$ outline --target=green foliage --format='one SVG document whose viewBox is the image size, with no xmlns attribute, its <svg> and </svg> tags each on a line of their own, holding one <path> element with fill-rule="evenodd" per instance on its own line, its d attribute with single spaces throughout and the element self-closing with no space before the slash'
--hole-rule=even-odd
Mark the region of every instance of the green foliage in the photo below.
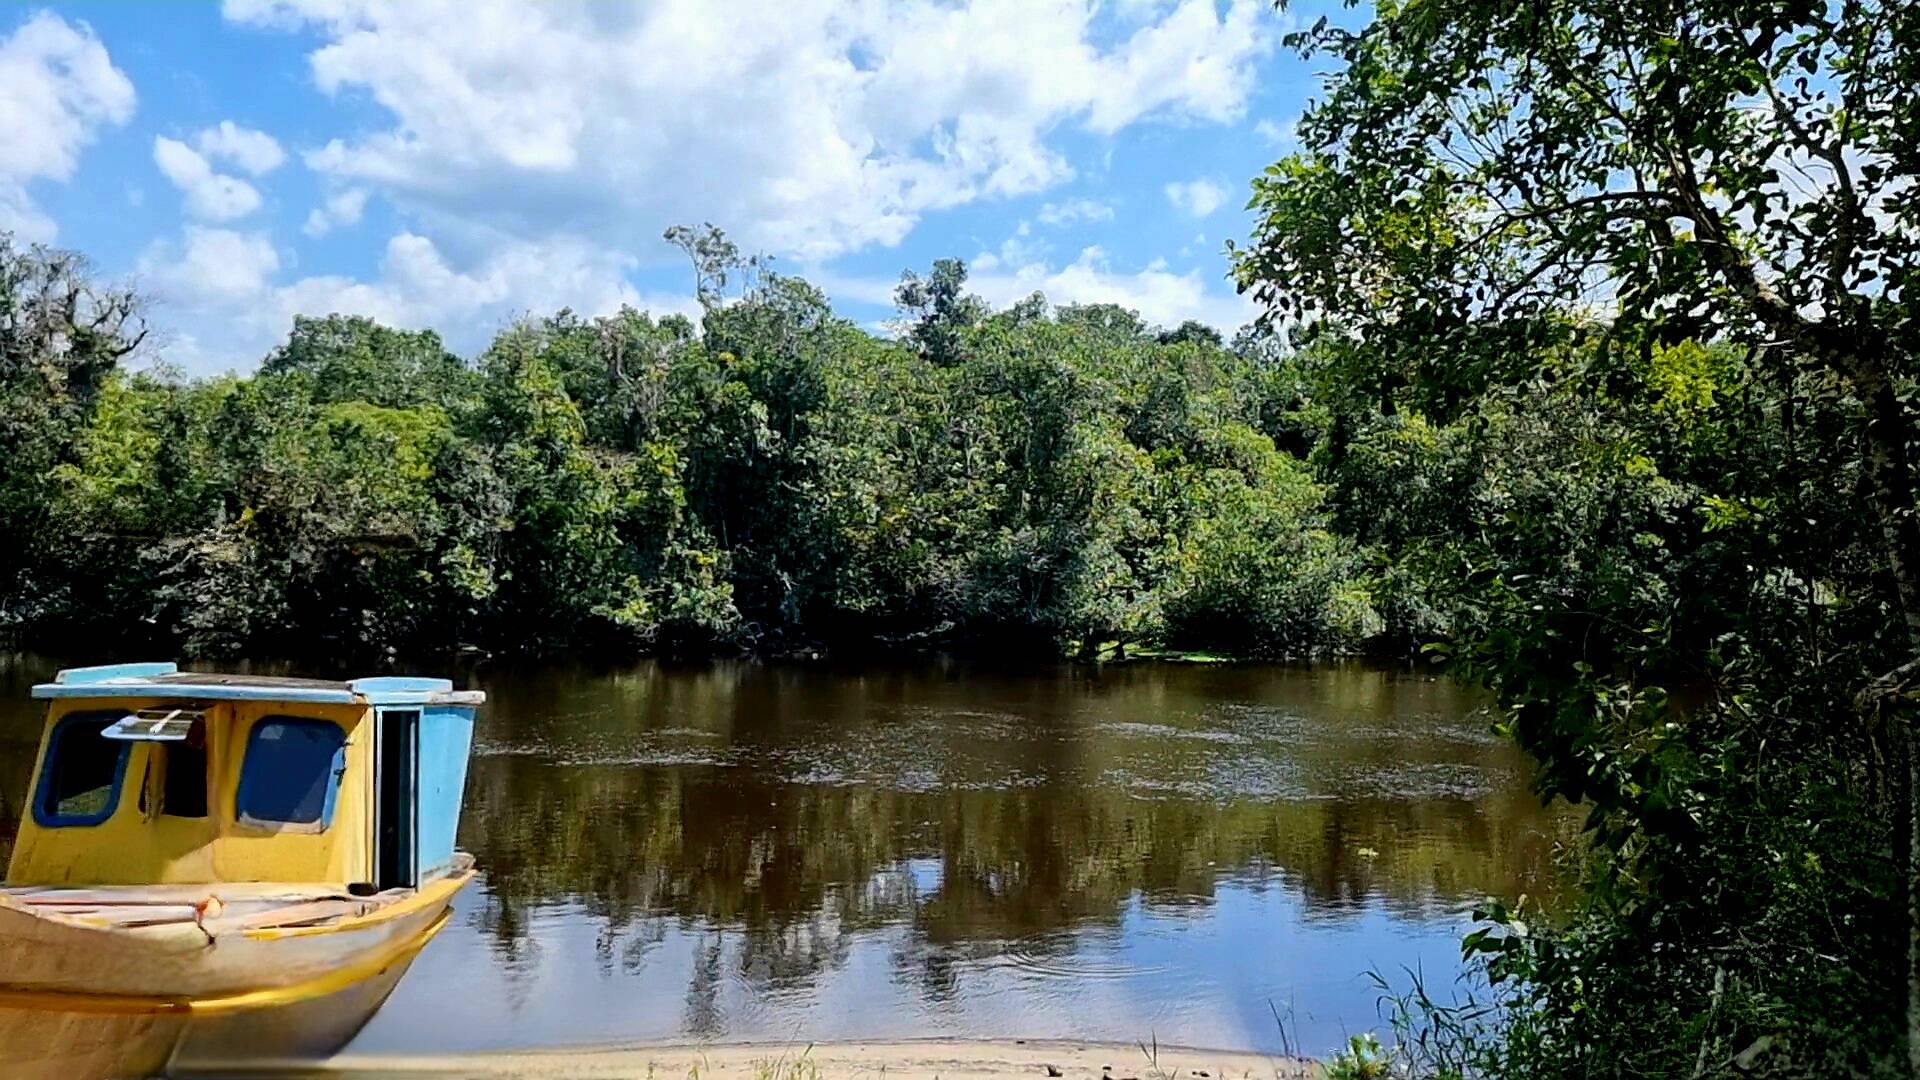
<svg viewBox="0 0 1920 1080">
<path fill-rule="evenodd" d="M 1390 1080 L 1393 1074 L 1392 1059 L 1381 1046 L 1376 1036 L 1370 1033 L 1352 1035 L 1346 1048 L 1333 1052 L 1323 1064 L 1322 1071 L 1327 1080 Z"/>
<path fill-rule="evenodd" d="M 310 387 L 314 400 L 333 403 L 360 401 L 398 407 L 429 403 L 446 405 L 463 395 L 468 371 L 458 358 L 446 351 L 432 331 L 408 332 L 386 328 L 366 318 L 334 316 L 322 318 L 296 316 L 288 342 L 262 361 L 261 373 L 303 379 Z"/>
<path fill-rule="evenodd" d="M 1541 792 L 1589 807 L 1585 903 L 1564 925 L 1530 925 L 1496 904 L 1467 947 L 1488 976 L 1486 1025 L 1426 1072 L 1532 1076 L 1907 1075 L 1920 1064 L 1920 982 L 1908 993 L 1905 958 L 1920 945 L 1904 912 L 1916 885 L 1914 680 L 1920 665 L 1920 524 L 1912 466 L 1920 447 L 1911 287 L 1920 257 L 1911 82 L 1920 65 L 1920 8 L 1910 5 L 1385 3 L 1356 31 L 1321 21 L 1292 40 L 1336 69 L 1299 126 L 1306 148 L 1254 181 L 1255 235 L 1234 260 L 1242 285 L 1284 314 L 1303 349 L 1291 358 L 1328 426 L 1311 455 L 1339 530 L 1364 543 L 1388 640 L 1427 644 L 1457 674 L 1495 689 L 1507 709 L 1501 725 L 1537 759 Z M 1461 1014 L 1425 1010 L 1443 1028 Z"/>
<path fill-rule="evenodd" d="M 895 294 L 895 302 L 902 312 L 912 318 L 907 335 L 913 346 L 936 364 L 949 366 L 961 360 L 962 338 L 965 330 L 987 315 L 985 303 L 963 291 L 968 271 L 959 259 L 942 259 L 935 262 L 929 275 L 923 279 L 912 271 L 905 272 Z"/>
<path fill-rule="evenodd" d="M 1341 642 L 1371 639 L 1379 630 L 1379 619 L 1370 606 L 1352 544 L 1327 531 L 1321 516 L 1322 491 L 1303 464 L 1276 452 L 1266 438 L 1241 425 L 1227 425 L 1219 434 L 1220 456 L 1241 466 L 1189 469 L 1175 480 L 1171 492 L 1188 527 L 1176 543 L 1166 605 L 1169 642 L 1177 647 L 1209 645 L 1244 655 L 1310 655 L 1337 647 Z"/>
<path fill-rule="evenodd" d="M 9 568 L 0 583 L 0 622 L 32 621 L 62 606 L 68 587 L 61 570 L 64 544 L 55 525 L 55 470 L 73 463 L 100 391 L 122 358 L 136 351 L 144 336 L 134 297 L 126 291 L 100 287 L 91 282 L 85 260 L 75 254 L 38 247 L 19 248 L 9 234 L 0 233 L 0 564 Z"/>
<path fill-rule="evenodd" d="M 1276 407 L 1269 387 L 1301 384 L 1197 324 L 1162 332 L 1110 304 L 1051 309 L 1037 296 L 997 315 L 964 291 L 965 266 L 950 260 L 902 284 L 901 305 L 914 320 L 900 341 L 876 337 L 836 315 L 813 285 L 768 271 L 712 228 L 673 231 L 695 266 L 702 325 L 628 310 L 593 320 L 565 311 L 508 327 L 471 363 L 450 355 L 432 333 L 393 330 L 362 318 L 301 318 L 255 376 L 196 381 L 119 370 L 112 359 L 134 343 L 131 329 L 85 367 L 50 343 L 76 326 L 43 328 L 16 347 L 14 454 L 0 469 L 0 488 L 21 506 L 19 546 L 46 553 L 7 578 L 4 628 L 43 640 L 218 652 L 404 654 L 466 646 L 497 652 L 788 649 L 880 644 L 1018 652 L 1172 647 L 1294 657 L 1363 648 L 1380 628 L 1357 549 L 1328 528 L 1326 494 L 1309 469 L 1266 435 L 1269 417 L 1310 406 L 1297 393 Z M 70 256 L 6 249 L 10 274 L 89 288 Z"/>
</svg>

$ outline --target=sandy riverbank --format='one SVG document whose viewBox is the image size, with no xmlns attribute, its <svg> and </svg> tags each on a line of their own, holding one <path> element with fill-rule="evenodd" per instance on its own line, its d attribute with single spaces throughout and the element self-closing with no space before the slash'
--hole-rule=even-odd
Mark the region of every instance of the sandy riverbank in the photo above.
<svg viewBox="0 0 1920 1080">
<path fill-rule="evenodd" d="M 380 1078 L 469 1077 L 481 1080 L 837 1080 L 844 1078 L 938 1078 L 942 1080 L 1165 1080 L 1294 1080 L 1318 1075 L 1310 1065 L 1294 1059 L 1266 1055 L 1178 1047 L 1049 1040 L 920 1040 L 916 1041 L 803 1044 L 646 1045 L 442 1056 L 344 1055 L 320 1067 L 301 1067 L 295 1075 L 334 1080 L 376 1080 Z"/>
</svg>

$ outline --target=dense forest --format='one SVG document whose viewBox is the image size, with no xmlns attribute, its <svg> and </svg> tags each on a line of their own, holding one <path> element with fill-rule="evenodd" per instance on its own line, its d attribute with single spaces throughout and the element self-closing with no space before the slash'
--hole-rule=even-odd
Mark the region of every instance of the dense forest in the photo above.
<svg viewBox="0 0 1920 1080">
<path fill-rule="evenodd" d="M 1505 4 L 1381 2 L 1364 30 L 1316 24 L 1291 42 L 1334 70 L 1299 127 L 1303 148 L 1254 181 L 1255 231 L 1232 265 L 1274 317 L 1227 340 L 1206 326 L 1150 327 L 1125 309 L 1029 301 L 995 312 L 970 295 L 958 261 L 902 279 L 897 333 L 874 334 L 836 315 L 817 288 L 743 260 L 716 230 L 675 230 L 693 261 L 703 318 L 555 314 L 509 327 L 477 358 L 453 357 L 433 335 L 335 316 L 303 319 L 253 376 L 172 378 L 131 297 L 64 252 L 0 244 L 0 626 L 26 641 L 214 653 L 963 649 L 1108 657 L 1158 648 L 1287 657 L 1349 651 L 1424 657 L 1498 693 L 1503 728 L 1536 758 L 1541 793 L 1589 808 L 1581 903 L 1549 925 L 1512 897 L 1490 903 L 1466 947 L 1484 980 L 1459 999 L 1428 986 L 1393 1013 L 1398 1037 L 1339 1059 L 1343 1075 L 1540 1076 L 1907 1075 L 1920 1070 L 1914 715 L 1920 682 L 1920 522 L 1912 468 L 1920 438 L 1913 289 L 1920 258 L 1920 8 L 1912 4 Z"/>
<path fill-rule="evenodd" d="M 947 647 L 1025 653 L 1157 646 L 1285 656 L 1362 648 L 1406 627 L 1383 619 L 1404 593 L 1368 566 L 1368 544 L 1341 536 L 1338 510 L 1308 459 L 1330 420 L 1308 397 L 1300 364 L 1280 361 L 1269 338 L 1249 334 L 1230 347 L 1198 324 L 1158 331 L 1117 307 L 1049 307 L 1041 297 L 996 313 L 964 293 L 965 267 L 949 261 L 901 283 L 902 334 L 879 337 L 834 314 L 821 292 L 799 279 L 756 273 L 716 229 L 685 233 L 706 311 L 700 323 L 630 311 L 592 320 L 563 312 L 506 328 L 478 358 L 452 356 L 434 335 L 338 316 L 303 318 L 252 376 L 189 380 L 165 374 L 165 351 L 142 342 L 137 298 L 98 284 L 71 253 L 1 246 L 0 488 L 9 571 L 0 585 L 0 620 L 22 639 L 202 654 L 422 653 L 459 648 L 516 653 Z"/>
</svg>

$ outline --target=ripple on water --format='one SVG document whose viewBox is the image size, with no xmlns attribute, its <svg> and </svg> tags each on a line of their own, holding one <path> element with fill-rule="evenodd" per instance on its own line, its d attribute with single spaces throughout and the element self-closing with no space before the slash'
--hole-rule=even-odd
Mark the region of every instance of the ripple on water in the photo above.
<svg viewBox="0 0 1920 1080">
<path fill-rule="evenodd" d="M 1042 786 L 1046 783 L 1046 776 L 1009 768 L 992 775 L 954 774 L 933 765 L 864 760 L 836 755 L 830 757 L 789 750 L 766 755 L 786 765 L 780 777 L 783 782 L 805 786 L 870 787 L 915 794 L 973 791 L 1004 791 Z"/>
<path fill-rule="evenodd" d="M 1311 798 L 1313 793 L 1305 785 L 1299 763 L 1282 759 L 1221 754 L 1210 754 L 1204 761 L 1185 764 L 1176 771 L 1163 763 L 1147 763 L 1142 767 L 1113 766 L 1100 773 L 1100 783 L 1141 798 L 1173 797 L 1197 801 L 1223 803 L 1245 799 L 1296 800 Z"/>
<path fill-rule="evenodd" d="M 1503 744 L 1505 740 L 1493 731 L 1489 723 L 1476 714 L 1463 720 L 1450 720 L 1435 716 L 1418 716 L 1410 722 L 1389 726 L 1384 725 L 1354 724 L 1342 729 L 1342 740 L 1354 742 L 1388 742 L 1401 743 L 1409 741 L 1481 747 Z"/>
<path fill-rule="evenodd" d="M 471 752 L 473 757 L 526 757 L 543 756 L 551 753 L 550 748 L 539 744 L 501 744 L 499 745 L 476 745 Z"/>
<path fill-rule="evenodd" d="M 1299 713 L 1274 706 L 1234 702 L 1211 705 L 1203 715 L 1213 723 L 1250 741 L 1289 746 L 1298 745 L 1308 739 L 1306 719 Z"/>
<path fill-rule="evenodd" d="M 571 767 L 676 766 L 728 767 L 738 763 L 728 758 L 714 753 L 695 750 L 657 749 L 624 754 L 595 754 L 568 756 L 555 759 L 556 764 Z"/>
<path fill-rule="evenodd" d="M 1129 738 L 1200 741 L 1229 744 L 1244 744 L 1250 741 L 1247 736 L 1232 731 L 1215 729 L 1191 729 L 1159 724 L 1123 721 L 1100 724 L 1099 731 Z"/>
<path fill-rule="evenodd" d="M 898 710 L 899 722 L 888 727 L 888 735 L 898 736 L 904 728 L 916 728 L 930 736 L 950 738 L 956 736 L 994 739 L 994 740 L 1035 738 L 1039 733 L 1031 718 L 1012 712 L 962 709 L 938 706 L 909 706 Z"/>
<path fill-rule="evenodd" d="M 984 958 L 982 966 L 1004 968 L 1033 979 L 1066 984 L 1148 978 L 1168 973 L 1172 967 L 1163 963 L 1134 963 L 1114 955 L 1091 952 L 1086 947 L 1088 943 L 1069 936 L 1050 935 L 1017 939 L 1009 942 L 993 956 Z"/>
<path fill-rule="evenodd" d="M 1482 798 L 1494 790 L 1494 782 L 1502 777 L 1490 776 L 1487 768 L 1457 763 L 1405 763 L 1350 767 L 1341 773 L 1342 786 L 1348 793 L 1399 800 L 1468 799 Z"/>
</svg>

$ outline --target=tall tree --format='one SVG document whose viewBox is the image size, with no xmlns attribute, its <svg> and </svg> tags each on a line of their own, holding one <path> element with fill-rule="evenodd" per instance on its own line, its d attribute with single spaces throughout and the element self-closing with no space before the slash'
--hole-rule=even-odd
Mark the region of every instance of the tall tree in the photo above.
<svg viewBox="0 0 1920 1080">
<path fill-rule="evenodd" d="M 1540 316 L 1584 301 L 1650 341 L 1722 337 L 1751 345 L 1782 369 L 1812 368 L 1866 404 L 1862 426 L 1891 572 L 1914 653 L 1920 654 L 1920 530 L 1911 465 L 1917 418 L 1909 388 L 1920 338 L 1912 294 L 1920 264 L 1920 107 L 1911 91 L 1920 72 L 1920 6 L 1909 3 L 1571 2 L 1513 6 L 1447 1 L 1381 5 L 1378 19 L 1359 33 L 1320 23 L 1290 40 L 1308 53 L 1330 53 L 1346 66 L 1301 124 L 1302 139 L 1322 149 L 1281 162 L 1254 183 L 1261 224 L 1235 264 L 1243 286 L 1280 312 L 1361 327 L 1417 328 L 1419 345 L 1441 363 L 1472 362 L 1488 331 L 1536 327 Z"/>
<path fill-rule="evenodd" d="M 1744 350 L 1749 376 L 1814 397 L 1847 424 L 1810 451 L 1840 462 L 1856 453 L 1877 524 L 1889 633 L 1867 650 L 1849 689 L 1866 725 L 1898 716 L 1906 780 L 1910 1067 L 1920 1069 L 1920 827 L 1920 764 L 1911 725 L 1920 673 L 1920 521 L 1912 468 L 1920 432 L 1915 390 L 1920 260 L 1920 6 L 1904 0 L 1750 2 L 1746 0 L 1556 0 L 1515 6 L 1460 0 L 1388 0 L 1361 31 L 1320 22 L 1291 39 L 1304 53 L 1331 56 L 1342 66 L 1299 126 L 1307 151 L 1274 165 L 1253 186 L 1260 224 L 1235 264 L 1242 285 L 1284 316 L 1366 343 L 1382 388 L 1410 381 L 1443 398 L 1468 378 L 1521 377 L 1571 325 L 1593 327 L 1609 348 L 1638 353 L 1644 366 L 1660 348 L 1693 339 Z M 1522 703 L 1520 735 L 1577 794 L 1590 761 L 1567 729 L 1579 716 Z M 1512 679 L 1506 688 L 1542 707 L 1540 685 Z"/>
<path fill-rule="evenodd" d="M 676 225 L 665 230 L 663 238 L 686 254 L 694 270 L 696 299 L 709 311 L 724 302 L 729 282 L 737 282 L 743 291 L 750 291 L 757 283 L 758 276 L 766 267 L 769 260 L 765 255 L 742 255 L 738 245 L 727 237 L 725 231 L 709 222 L 700 226 Z"/>
<path fill-rule="evenodd" d="M 18 247 L 9 233 L 0 232 L 0 567 L 0 621 L 21 617 L 25 609 L 42 606 L 62 583 L 42 579 L 54 554 L 49 545 L 65 546 L 65 539 L 48 535 L 46 528 L 53 505 L 52 470 L 76 460 L 77 446 L 96 399 L 121 360 L 139 348 L 146 336 L 139 297 L 132 291 L 95 282 L 82 255 L 38 246 Z"/>
<path fill-rule="evenodd" d="M 949 366 L 960 360 L 962 333 L 985 317 L 988 308 L 980 298 L 964 291 L 968 272 L 962 259 L 937 259 L 925 278 L 912 271 L 904 272 L 894 294 L 896 306 L 910 319 L 907 329 L 908 340 L 925 356 L 940 366 Z"/>
</svg>

